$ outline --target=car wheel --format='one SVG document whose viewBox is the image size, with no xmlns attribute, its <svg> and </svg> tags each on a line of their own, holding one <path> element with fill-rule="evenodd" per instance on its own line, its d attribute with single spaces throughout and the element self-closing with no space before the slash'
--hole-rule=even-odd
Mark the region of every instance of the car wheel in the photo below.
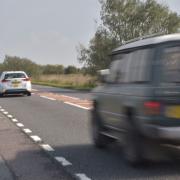
<svg viewBox="0 0 180 180">
<path fill-rule="evenodd" d="M 102 133 L 104 129 L 99 116 L 96 109 L 92 110 L 91 124 L 91 128 L 92 138 L 94 145 L 98 148 L 103 148 L 108 147 L 106 146 L 114 140 L 115 139 L 109 138 L 111 137 L 106 136 L 103 134 Z"/>
<path fill-rule="evenodd" d="M 123 154 L 125 159 L 127 163 L 134 167 L 137 166 L 141 165 L 143 162 L 143 142 L 144 138 L 143 137 L 137 130 L 129 121 L 126 126 L 126 132 L 124 133 L 123 144 Z"/>
<path fill-rule="evenodd" d="M 27 96 L 31 96 L 31 92 L 27 92 Z"/>
</svg>

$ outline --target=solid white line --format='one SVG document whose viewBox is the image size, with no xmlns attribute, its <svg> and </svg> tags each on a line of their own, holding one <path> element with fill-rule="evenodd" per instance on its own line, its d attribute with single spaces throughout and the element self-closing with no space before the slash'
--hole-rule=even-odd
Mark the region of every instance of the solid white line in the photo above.
<svg viewBox="0 0 180 180">
<path fill-rule="evenodd" d="M 20 123 L 15 124 L 19 127 L 23 127 L 25 126 L 21 123 Z"/>
<path fill-rule="evenodd" d="M 7 112 L 2 112 L 6 115 L 9 113 Z"/>
<path fill-rule="evenodd" d="M 68 166 L 73 164 L 68 161 L 63 157 L 56 157 L 54 158 L 64 166 Z"/>
<path fill-rule="evenodd" d="M 75 97 L 68 96 L 64 95 L 60 95 L 67 98 L 75 99 L 73 100 L 79 100 L 79 98 Z"/>
<path fill-rule="evenodd" d="M 74 106 L 82 109 L 89 110 L 92 108 L 87 108 L 80 105 L 78 105 L 73 103 L 67 102 L 63 102 L 66 104 Z"/>
<path fill-rule="evenodd" d="M 40 96 L 40 97 L 50 100 L 55 101 L 56 99 L 45 96 Z"/>
<path fill-rule="evenodd" d="M 36 89 L 32 89 L 32 91 L 39 91 Z"/>
<path fill-rule="evenodd" d="M 76 174 L 76 176 L 81 180 L 92 180 L 84 174 L 80 173 Z"/>
<path fill-rule="evenodd" d="M 7 115 L 7 117 L 12 118 L 14 117 L 11 115 Z"/>
<path fill-rule="evenodd" d="M 43 140 L 38 136 L 34 135 L 29 137 L 32 137 L 30 138 L 34 140 L 33 141 L 37 142 L 41 142 Z"/>
<path fill-rule="evenodd" d="M 14 119 L 11 120 L 14 122 L 18 122 L 18 120 L 14 118 Z"/>
<path fill-rule="evenodd" d="M 55 151 L 50 145 L 46 144 L 41 144 L 40 146 L 46 151 L 53 152 L 51 151 Z"/>
<path fill-rule="evenodd" d="M 33 132 L 29 129 L 23 129 L 24 132 L 28 134 Z"/>
</svg>

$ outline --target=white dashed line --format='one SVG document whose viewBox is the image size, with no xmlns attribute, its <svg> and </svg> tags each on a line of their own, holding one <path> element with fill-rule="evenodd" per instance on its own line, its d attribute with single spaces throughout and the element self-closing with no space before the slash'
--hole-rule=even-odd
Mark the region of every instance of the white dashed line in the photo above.
<svg viewBox="0 0 180 180">
<path fill-rule="evenodd" d="M 13 120 L 12 118 L 12 122 L 18 122 L 18 120 L 14 118 Z"/>
<path fill-rule="evenodd" d="M 11 115 L 7 115 L 7 117 L 12 118 L 14 117 Z"/>
<path fill-rule="evenodd" d="M 23 129 L 23 131 L 27 134 L 29 134 L 33 132 L 29 129 Z"/>
<path fill-rule="evenodd" d="M 41 142 L 42 140 L 39 136 L 33 135 L 34 136 L 30 136 L 33 141 L 36 142 Z"/>
<path fill-rule="evenodd" d="M 45 96 L 40 96 L 40 97 L 50 100 L 55 101 L 56 99 Z"/>
<path fill-rule="evenodd" d="M 51 151 L 55 151 L 50 145 L 46 144 L 41 144 L 40 146 L 46 151 L 53 152 Z"/>
<path fill-rule="evenodd" d="M 5 111 L 6 112 L 2 112 L 6 115 L 9 113 Z"/>
<path fill-rule="evenodd" d="M 63 157 L 56 157 L 54 158 L 64 166 L 68 166 L 73 164 L 68 161 Z"/>
<path fill-rule="evenodd" d="M 67 102 L 63 102 L 66 104 L 77 107 L 82 109 L 89 110 L 92 108 L 87 108 L 73 103 Z"/>
<path fill-rule="evenodd" d="M 2 109 L 0 111 L 4 112 L 6 110 Z"/>
<path fill-rule="evenodd" d="M 84 174 L 80 173 L 76 174 L 76 176 L 81 180 L 92 180 Z"/>
<path fill-rule="evenodd" d="M 25 126 L 21 123 L 20 123 L 15 124 L 19 127 L 23 127 Z"/>
</svg>

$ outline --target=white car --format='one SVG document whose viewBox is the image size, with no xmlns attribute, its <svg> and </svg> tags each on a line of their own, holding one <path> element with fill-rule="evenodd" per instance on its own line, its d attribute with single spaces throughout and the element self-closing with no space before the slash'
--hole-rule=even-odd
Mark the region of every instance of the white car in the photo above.
<svg viewBox="0 0 180 180">
<path fill-rule="evenodd" d="M 29 96 L 31 96 L 31 83 L 30 79 L 25 72 L 21 71 L 5 71 L 0 74 L 0 96 L 2 96 L 6 94 L 25 94 Z"/>
</svg>

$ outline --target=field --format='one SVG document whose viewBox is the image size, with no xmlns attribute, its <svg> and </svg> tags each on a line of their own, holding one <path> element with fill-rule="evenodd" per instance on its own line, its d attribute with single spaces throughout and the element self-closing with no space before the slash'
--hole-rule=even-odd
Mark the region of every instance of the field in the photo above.
<svg viewBox="0 0 180 180">
<path fill-rule="evenodd" d="M 96 77 L 90 76 L 91 75 L 75 74 L 70 74 L 66 75 L 62 74 L 64 75 L 42 75 L 35 79 L 32 79 L 32 83 L 37 84 L 44 85 L 48 85 L 56 87 L 70 88 L 75 89 L 90 89 L 96 86 Z"/>
</svg>

